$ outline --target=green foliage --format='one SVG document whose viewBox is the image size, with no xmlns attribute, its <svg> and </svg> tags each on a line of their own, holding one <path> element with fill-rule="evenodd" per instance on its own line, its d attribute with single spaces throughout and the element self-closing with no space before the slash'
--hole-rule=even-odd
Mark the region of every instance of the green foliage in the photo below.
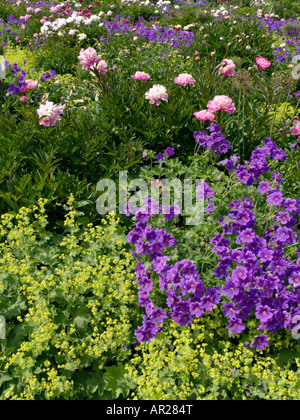
<svg viewBox="0 0 300 420">
<path fill-rule="evenodd" d="M 207 314 L 187 327 L 178 327 L 174 322 L 169 329 L 158 335 L 156 339 L 150 343 L 141 344 L 128 367 L 128 372 L 137 384 L 137 388 L 132 395 L 131 399 L 142 400 L 252 400 L 298 400 L 300 396 L 299 392 L 300 376 L 299 350 L 288 337 L 281 337 L 282 342 L 278 339 L 271 344 L 275 351 L 269 354 L 264 351 L 253 351 L 241 336 L 238 343 L 224 338 L 225 329 L 222 323 L 222 315 L 218 310 L 214 310 L 212 314 Z M 252 333 L 256 334 L 254 327 Z"/>
<path fill-rule="evenodd" d="M 282 28 L 270 33 L 258 18 L 251 17 L 260 7 L 264 13 L 274 13 L 285 19 L 298 16 L 299 4 L 289 0 L 276 1 L 261 5 L 251 0 L 233 0 L 222 5 L 228 10 L 228 18 L 215 18 L 210 11 L 221 8 L 219 1 L 212 1 L 210 6 L 178 3 L 167 10 L 156 2 L 80 2 L 80 8 L 93 14 L 96 20 L 87 24 L 69 23 L 64 27 L 41 36 L 41 17 L 52 14 L 46 5 L 21 28 L 12 18 L 26 15 L 28 4 L 23 1 L 16 3 L 0 0 L 0 20 L 10 23 L 4 38 L 4 58 L 26 73 L 24 78 L 39 81 L 37 88 L 25 93 L 28 102 L 20 102 L 21 94 L 5 94 L 11 84 L 19 84 L 18 75 L 6 68 L 6 79 L 0 86 L 0 399 L 42 400 L 61 399 L 77 400 L 134 399 L 299 399 L 299 344 L 285 332 L 272 337 L 269 350 L 261 352 L 248 348 L 257 333 L 255 322 L 249 320 L 247 332 L 237 337 L 229 337 L 223 314 L 217 309 L 196 320 L 190 327 L 180 327 L 172 322 L 150 343 L 135 346 L 135 328 L 142 323 L 143 312 L 138 305 L 138 289 L 135 284 L 135 263 L 127 249 L 125 234 L 134 221 L 128 217 L 118 220 L 112 215 L 102 221 L 96 210 L 97 182 L 105 178 L 114 180 L 118 188 L 119 171 L 128 171 L 128 182 L 139 177 L 147 181 L 178 178 L 207 181 L 214 190 L 215 211 L 204 215 L 204 224 L 186 227 L 186 213 L 167 223 L 161 216 L 153 220 L 153 226 L 171 231 L 178 241 L 178 246 L 170 251 L 171 262 L 188 257 L 196 263 L 205 286 L 214 286 L 223 282 L 212 274 L 218 263 L 216 253 L 211 252 L 210 239 L 220 231 L 219 219 L 228 213 L 228 203 L 247 195 L 256 205 L 256 230 L 261 236 L 271 224 L 273 214 L 254 187 L 245 187 L 219 163 L 219 156 L 199 146 L 194 138 L 194 131 L 207 130 L 209 122 L 199 122 L 192 113 L 205 109 L 216 94 L 230 96 L 235 104 L 235 113 L 217 112 L 216 121 L 232 147 L 227 155 L 238 154 L 243 165 L 268 136 L 290 155 L 286 162 L 272 163 L 270 172 L 263 177 L 269 182 L 273 171 L 284 173 L 283 196 L 299 197 L 300 189 L 299 153 L 296 147 L 289 147 L 298 140 L 291 132 L 292 120 L 299 115 L 299 80 L 294 79 L 289 61 L 275 61 L 273 51 L 298 32 L 299 26 L 295 21 L 286 21 Z M 108 73 L 93 75 L 79 64 L 79 52 L 89 47 L 95 48 L 101 59 L 107 61 Z M 60 121 L 49 127 L 40 126 L 37 110 L 46 100 L 64 106 Z M 168 100 L 157 106 L 149 103 L 144 94 L 156 83 L 167 88 Z M 217 71 L 223 59 L 232 59 L 236 65 L 233 77 L 225 77 Z M 195 85 L 180 86 L 173 81 L 180 73 L 189 73 L 195 78 Z M 175 147 L 175 156 L 159 163 L 155 156 L 167 147 Z M 161 37 L 154 41 L 138 31 L 138 21 Z M 271 61 L 271 66 L 263 71 L 256 66 L 256 59 L 260 55 Z M 134 80 L 131 76 L 138 70 L 150 73 L 150 82 Z M 125 24 L 113 33 L 104 23 L 120 19 Z M 50 69 L 57 71 L 57 76 L 41 83 L 41 75 Z M 288 45 L 290 58 L 296 53 L 296 45 Z M 154 287 L 152 291 L 159 302 L 161 291 Z M 53 18 L 63 17 L 61 9 Z M 182 37 L 178 45 L 174 42 L 178 35 Z M 187 34 L 193 35 L 186 43 Z"/>
<path fill-rule="evenodd" d="M 75 210 L 73 196 L 65 209 L 66 213 L 60 234 L 47 230 L 46 201 L 41 199 L 33 209 L 22 208 L 16 216 L 5 214 L 1 215 L 0 234 L 1 239 L 0 248 L 0 313 L 5 321 L 5 336 L 1 335 L 0 344 L 0 399 L 98 399 L 126 397 L 135 384 L 129 378 L 124 378 L 124 364 L 128 362 L 134 342 L 133 332 L 140 315 L 136 303 L 137 296 L 134 284 L 134 264 L 131 256 L 125 249 L 124 236 L 115 216 L 111 215 L 99 225 L 83 229 L 76 220 L 81 214 Z"/>
</svg>

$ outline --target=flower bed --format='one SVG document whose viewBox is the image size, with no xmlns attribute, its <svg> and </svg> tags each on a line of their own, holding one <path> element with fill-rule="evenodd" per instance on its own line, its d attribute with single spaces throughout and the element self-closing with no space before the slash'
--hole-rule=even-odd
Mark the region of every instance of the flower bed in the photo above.
<svg viewBox="0 0 300 420">
<path fill-rule="evenodd" d="M 300 97 L 300 40 L 299 5 L 288 0 L 281 2 L 232 1 L 223 3 L 200 1 L 99 1 L 29 2 L 22 0 L 0 0 L 0 198 L 0 399 L 141 400 L 299 399 L 300 253 L 299 241 L 300 141 L 299 103 Z"/>
</svg>

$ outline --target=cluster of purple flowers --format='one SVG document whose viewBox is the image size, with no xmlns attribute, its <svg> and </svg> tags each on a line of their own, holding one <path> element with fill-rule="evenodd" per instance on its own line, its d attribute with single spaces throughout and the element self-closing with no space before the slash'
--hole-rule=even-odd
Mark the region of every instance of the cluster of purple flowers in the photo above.
<svg viewBox="0 0 300 420">
<path fill-rule="evenodd" d="M 158 42 L 162 44 L 166 43 L 175 48 L 179 48 L 183 46 L 189 46 L 195 42 L 195 35 L 191 32 L 184 31 L 180 31 L 166 27 L 164 28 L 158 25 L 155 25 L 155 28 L 148 26 L 144 24 L 144 19 L 140 19 L 140 22 L 136 22 L 132 25 L 133 22 L 126 19 L 122 15 L 118 15 L 110 21 L 106 21 L 104 25 L 107 29 L 109 35 L 119 32 L 127 34 L 134 31 L 136 36 L 144 39 L 148 42 Z"/>
<path fill-rule="evenodd" d="M 297 218 L 300 214 L 300 199 L 284 198 L 280 190 L 282 179 L 281 173 L 272 172 L 272 182 L 260 181 L 257 190 L 266 195 L 266 202 L 276 210 L 273 224 L 260 236 L 256 231 L 256 219 L 254 211 L 254 204 L 248 197 L 232 202 L 229 206 L 228 216 L 222 217 L 219 222 L 224 234 L 218 233 L 211 241 L 212 251 L 218 255 L 219 263 L 213 274 L 220 279 L 225 279 L 223 286 L 205 287 L 194 262 L 187 258 L 170 265 L 170 258 L 164 254 L 167 247 L 174 247 L 177 243 L 174 237 L 162 229 L 154 228 L 148 225 L 151 213 L 147 206 L 156 207 L 156 214 L 162 213 L 162 206 L 148 198 L 141 209 L 136 209 L 137 224 L 128 235 L 128 242 L 135 245 L 133 254 L 139 261 L 136 272 L 140 290 L 139 294 L 140 304 L 146 312 L 142 326 L 136 330 L 137 341 L 151 341 L 161 329 L 164 319 L 169 317 L 180 325 L 185 326 L 193 322 L 193 317 L 200 317 L 221 303 L 223 313 L 228 319 L 228 332 L 240 335 L 246 329 L 245 320 L 254 315 L 258 324 L 257 330 L 274 334 L 283 329 L 293 330 L 296 318 L 300 316 L 300 248 L 290 251 L 299 241 L 296 228 Z M 249 186 L 259 181 L 260 176 L 269 172 L 270 168 L 266 158 L 283 161 L 287 155 L 269 138 L 264 141 L 264 146 L 253 151 L 250 162 L 243 166 L 238 164 L 239 158 L 234 155 L 222 163 L 227 165 L 228 169 L 235 172 L 240 182 Z M 213 198 L 214 192 L 205 181 L 197 190 L 197 199 L 201 201 Z M 268 346 L 269 342 L 267 335 L 263 333 L 254 338 L 252 347 L 262 349 Z M 153 280 L 157 275 L 159 290 L 165 292 L 166 309 L 158 308 L 152 301 L 163 302 L 157 298 L 158 289 Z M 152 264 L 146 264 L 140 260 L 142 255 L 149 256 Z M 176 215 L 173 208 L 173 213 L 169 219 Z M 155 296 L 151 298 L 151 290 Z"/>
<path fill-rule="evenodd" d="M 285 161 L 288 155 L 273 142 L 271 138 L 267 138 L 264 142 L 264 146 L 259 148 L 255 149 L 252 153 L 250 161 L 246 161 L 244 165 L 238 165 L 239 157 L 234 155 L 227 160 L 220 162 L 227 165 L 227 169 L 233 171 L 236 165 L 236 174 L 240 182 L 245 184 L 249 186 L 253 185 L 259 178 L 263 173 L 269 173 L 270 168 L 267 162 L 267 158 L 270 157 L 273 159 L 281 161 Z"/>
<path fill-rule="evenodd" d="M 254 312 L 256 318 L 260 323 L 257 329 L 268 331 L 273 334 L 284 328 L 294 329 L 293 319 L 296 315 L 300 315 L 300 249 L 297 250 L 297 259 L 296 263 L 284 255 L 287 247 L 298 244 L 297 232 L 293 229 L 296 225 L 297 221 L 296 217 L 300 215 L 300 200 L 288 198 L 284 198 L 282 193 L 279 189 L 282 178 L 280 173 L 272 172 L 272 183 L 265 181 L 259 182 L 258 190 L 267 195 L 266 202 L 274 206 L 278 213 L 274 217 L 274 225 L 266 231 L 264 237 L 257 235 L 254 230 L 255 226 L 254 204 L 247 198 L 243 201 L 236 201 L 231 204 L 228 217 L 224 217 L 219 220 L 225 235 L 234 235 L 235 248 L 230 247 L 231 241 L 220 234 L 212 239 L 213 251 L 219 254 L 219 266 L 214 273 L 219 278 L 227 278 L 222 292 L 232 300 L 223 305 L 223 312 L 229 319 L 229 330 L 238 333 L 245 329 L 243 322 Z M 269 172 L 270 168 L 266 161 L 267 155 L 274 159 L 283 160 L 287 157 L 283 151 L 269 138 L 264 141 L 264 146 L 254 151 L 248 168 L 237 166 L 236 173 L 241 182 L 251 186 L 264 173 Z M 267 338 L 264 334 L 254 340 L 253 346 L 261 349 L 269 345 Z"/>
<path fill-rule="evenodd" d="M 194 137 L 200 145 L 208 148 L 212 151 L 217 151 L 217 154 L 220 155 L 226 153 L 231 147 L 230 143 L 226 140 L 225 136 L 221 133 L 221 129 L 220 125 L 212 123 L 209 127 L 210 135 L 206 130 L 194 132 Z"/>
<path fill-rule="evenodd" d="M 135 333 L 138 342 L 151 341 L 163 328 L 162 323 L 168 316 L 180 325 L 185 326 L 193 322 L 193 316 L 198 318 L 206 311 L 211 311 L 221 300 L 221 287 L 205 289 L 194 261 L 188 259 L 184 259 L 173 264 L 168 263 L 170 258 L 164 255 L 166 248 L 176 246 L 177 242 L 173 236 L 162 229 L 154 228 L 147 224 L 153 211 L 162 213 L 163 207 L 148 197 L 141 208 L 134 210 L 137 223 L 133 230 L 128 235 L 128 242 L 135 245 L 135 251 L 132 251 L 134 256 L 139 260 L 141 255 L 147 255 L 151 261 L 151 267 L 140 260 L 136 268 L 137 281 L 140 287 L 139 296 L 139 303 L 144 308 L 146 313 L 143 320 L 143 325 L 137 328 Z M 152 277 L 158 277 L 158 284 L 160 291 L 164 292 L 166 309 L 155 306 L 155 300 L 159 300 L 155 295 L 151 300 L 151 292 L 154 287 Z M 164 217 L 169 220 L 177 214 L 173 206 L 170 206 L 169 215 Z"/>
<path fill-rule="evenodd" d="M 293 53 L 293 55 L 299 54 L 300 50 L 300 40 L 299 38 L 300 26 L 299 22 L 295 19 L 286 19 L 277 20 L 270 17 L 268 18 L 262 18 L 261 21 L 262 23 L 261 28 L 264 24 L 268 29 L 269 33 L 274 32 L 278 33 L 278 35 L 283 35 L 285 34 L 291 38 L 285 37 L 281 38 L 285 45 L 286 46 L 279 46 L 274 49 L 273 53 L 275 57 L 274 60 L 283 63 L 290 60 L 292 58 L 288 46 L 289 45 L 296 47 L 296 49 Z M 293 29 L 283 31 L 283 27 L 288 23 L 293 24 Z M 277 40 L 280 39 L 278 36 Z"/>
<path fill-rule="evenodd" d="M 205 209 L 206 213 L 209 214 L 214 211 L 214 205 L 215 205 L 213 201 L 210 201 L 214 194 L 214 190 L 211 188 L 209 183 L 205 182 L 199 182 L 196 189 L 196 199 L 201 202 L 206 201 L 204 200 L 208 199 L 208 203 Z"/>
<path fill-rule="evenodd" d="M 10 95 L 15 94 L 19 94 L 22 90 L 22 89 L 26 88 L 26 77 L 27 73 L 23 70 L 19 68 L 17 64 L 15 62 L 12 66 L 7 60 L 5 64 L 10 70 L 11 74 L 15 75 L 19 75 L 17 77 L 17 84 L 10 84 L 8 88 L 7 93 Z M 56 71 L 52 70 L 50 70 L 47 72 L 42 74 L 42 75 L 39 81 L 43 83 L 47 80 L 48 80 L 57 75 Z M 25 60 L 24 65 L 27 64 Z"/>
<path fill-rule="evenodd" d="M 161 152 L 156 155 L 156 159 L 159 161 L 164 161 L 166 157 L 170 157 L 174 155 L 175 153 L 175 148 L 171 147 L 167 147 L 164 152 L 165 153 L 161 153 Z"/>
<path fill-rule="evenodd" d="M 5 62 L 6 67 L 10 67 L 11 74 L 19 74 L 17 77 L 17 84 L 10 84 L 7 91 L 8 94 L 19 94 L 21 89 L 26 87 L 25 76 L 26 78 L 26 72 L 18 67 L 18 66 L 15 62 L 11 67 L 8 61 Z"/>
<path fill-rule="evenodd" d="M 40 82 L 42 82 L 42 83 L 46 81 L 47 80 L 51 79 L 52 77 L 56 77 L 57 73 L 57 72 L 53 70 L 49 70 L 48 72 L 42 74 L 41 79 L 40 77 Z"/>
</svg>

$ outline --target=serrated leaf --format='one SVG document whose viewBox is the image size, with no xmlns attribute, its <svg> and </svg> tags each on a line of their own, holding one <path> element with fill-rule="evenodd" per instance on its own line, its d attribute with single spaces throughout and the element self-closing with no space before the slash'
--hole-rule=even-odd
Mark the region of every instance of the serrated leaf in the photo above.
<svg viewBox="0 0 300 420">
<path fill-rule="evenodd" d="M 105 389 L 112 391 L 113 398 L 118 398 L 122 394 L 125 399 L 128 395 L 130 390 L 135 388 L 135 384 L 129 376 L 125 377 L 126 371 L 124 367 L 120 362 L 117 366 L 111 366 L 106 369 L 106 373 L 104 375 L 104 379 L 106 383 Z"/>
<path fill-rule="evenodd" d="M 78 329 L 82 330 L 86 329 L 91 318 L 91 314 L 90 310 L 85 307 L 77 309 L 74 315 L 74 327 Z"/>
</svg>

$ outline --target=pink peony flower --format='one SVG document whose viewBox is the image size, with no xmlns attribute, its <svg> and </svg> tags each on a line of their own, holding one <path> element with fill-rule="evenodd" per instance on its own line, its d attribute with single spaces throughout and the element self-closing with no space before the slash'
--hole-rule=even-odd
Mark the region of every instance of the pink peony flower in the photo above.
<svg viewBox="0 0 300 420">
<path fill-rule="evenodd" d="M 107 67 L 107 61 L 103 60 L 100 60 L 96 66 L 95 68 L 97 69 L 100 74 L 106 74 L 108 70 Z M 90 73 L 94 76 L 96 76 L 94 75 L 96 74 L 91 71 Z"/>
<path fill-rule="evenodd" d="M 193 79 L 192 75 L 191 75 L 187 73 L 181 73 L 183 74 L 179 74 L 179 76 L 174 79 L 174 81 L 175 83 L 180 85 L 185 86 L 189 84 L 190 84 L 194 85 L 195 81 L 195 79 Z"/>
<path fill-rule="evenodd" d="M 93 48 L 90 47 L 85 50 L 83 49 L 81 49 L 80 54 L 78 57 L 79 60 L 85 70 L 89 70 L 92 67 L 96 66 L 100 60 L 100 56 L 98 56 L 96 50 Z"/>
<path fill-rule="evenodd" d="M 294 120 L 294 125 L 296 126 L 292 127 L 291 126 L 292 134 L 295 135 L 299 136 L 298 139 L 299 142 L 300 140 L 300 121 L 296 120 Z"/>
<path fill-rule="evenodd" d="M 136 71 L 135 75 L 131 75 L 132 78 L 136 80 L 140 80 L 147 81 L 150 79 L 150 75 L 147 73 L 140 71 Z"/>
<path fill-rule="evenodd" d="M 37 111 L 39 118 L 44 117 L 39 123 L 47 127 L 51 126 L 55 126 L 56 122 L 61 120 L 60 114 L 64 113 L 63 112 L 63 108 L 62 104 L 56 105 L 52 102 L 47 101 L 45 104 L 41 104 L 39 109 Z"/>
<path fill-rule="evenodd" d="M 228 113 L 232 113 L 235 111 L 235 107 L 232 101 L 232 99 L 227 96 L 223 95 L 216 95 L 213 100 L 209 101 L 207 107 L 208 105 L 208 109 L 212 112 L 220 111 L 224 111 Z"/>
<path fill-rule="evenodd" d="M 215 120 L 214 115 L 211 111 L 203 110 L 201 110 L 201 111 L 193 113 L 193 114 L 198 120 L 203 121 L 213 121 Z"/>
<path fill-rule="evenodd" d="M 263 70 L 271 66 L 271 62 L 267 60 L 267 59 L 260 56 L 261 57 L 257 57 L 256 60 L 257 65 Z"/>
<path fill-rule="evenodd" d="M 22 94 L 26 93 L 27 90 L 31 90 L 35 89 L 38 83 L 38 82 L 31 79 L 27 79 L 29 80 L 25 80 L 26 86 L 20 89 L 20 94 Z"/>
<path fill-rule="evenodd" d="M 167 102 L 168 100 L 168 95 L 165 87 L 161 85 L 153 85 L 153 86 L 149 91 L 145 93 L 145 98 L 150 100 L 150 104 L 156 104 L 157 106 L 160 105 L 161 102 L 160 101 L 162 100 Z"/>
<path fill-rule="evenodd" d="M 219 67 L 218 72 L 219 74 L 223 74 L 224 77 L 229 76 L 231 76 L 235 74 L 235 65 L 233 61 L 233 60 L 226 59 L 222 61 L 220 66 Z"/>
<path fill-rule="evenodd" d="M 22 96 L 20 99 L 21 102 L 24 103 L 28 101 L 27 97 L 26 96 Z"/>
</svg>

